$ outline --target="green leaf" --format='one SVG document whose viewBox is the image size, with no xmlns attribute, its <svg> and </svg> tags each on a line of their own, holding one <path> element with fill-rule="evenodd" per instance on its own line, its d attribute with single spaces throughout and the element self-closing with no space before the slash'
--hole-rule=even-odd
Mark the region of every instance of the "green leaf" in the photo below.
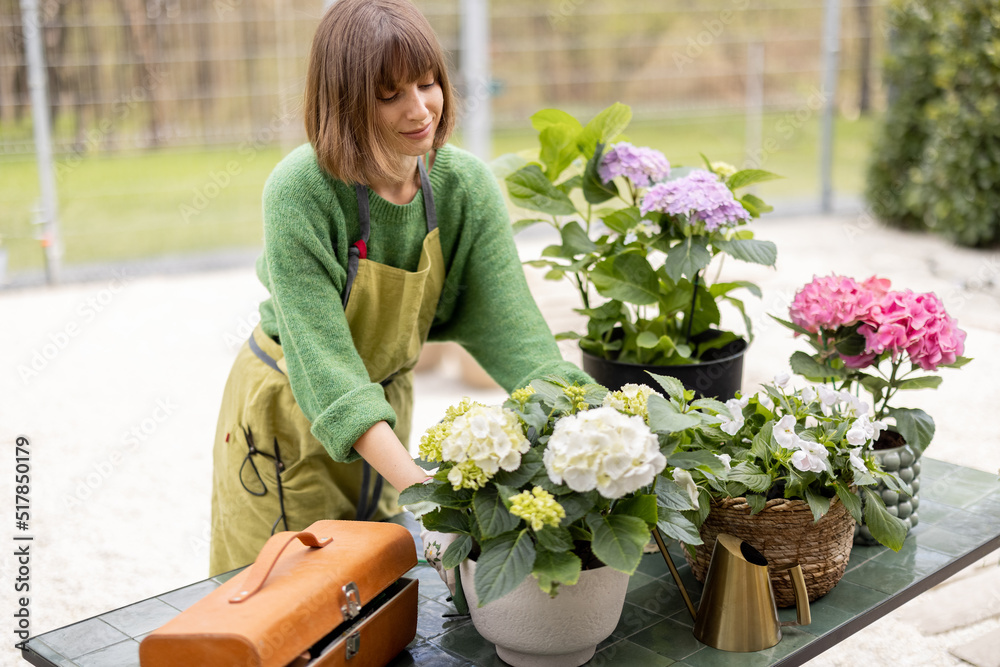
<svg viewBox="0 0 1000 667">
<path fill-rule="evenodd" d="M 755 494 L 747 494 L 745 497 L 748 504 L 751 509 L 751 515 L 759 514 L 765 508 L 767 501 L 766 496 Z"/>
<path fill-rule="evenodd" d="M 625 234 L 639 223 L 641 217 L 638 207 L 631 206 L 626 208 L 620 209 L 604 216 L 602 220 L 607 227 L 618 234 Z"/>
<path fill-rule="evenodd" d="M 815 521 L 818 521 L 829 511 L 831 499 L 825 497 L 819 494 L 807 487 L 805 491 L 806 500 L 812 512 Z"/>
<path fill-rule="evenodd" d="M 515 529 L 520 524 L 520 519 L 512 515 L 500 498 L 496 487 L 491 484 L 476 491 L 473 500 L 473 508 L 480 525 L 483 537 L 489 539 Z"/>
<path fill-rule="evenodd" d="M 668 456 L 668 465 L 688 470 L 699 468 L 704 466 L 715 472 L 720 472 L 726 468 L 717 456 L 710 451 L 702 450 L 695 451 L 684 451 L 676 452 Z"/>
<path fill-rule="evenodd" d="M 832 378 L 841 378 L 845 376 L 844 369 L 835 369 L 828 366 L 817 361 L 803 351 L 796 351 L 790 358 L 790 366 L 794 372 L 811 380 L 820 381 Z"/>
<path fill-rule="evenodd" d="M 717 249 L 739 260 L 769 266 L 774 266 L 777 258 L 777 248 L 773 242 L 753 239 L 731 239 L 729 240 L 713 240 L 712 245 Z"/>
<path fill-rule="evenodd" d="M 646 349 L 655 348 L 659 343 L 659 337 L 654 333 L 648 330 L 640 332 L 636 338 L 635 342 L 638 347 Z"/>
<path fill-rule="evenodd" d="M 533 447 L 521 457 L 521 464 L 515 471 L 508 471 L 500 470 L 493 479 L 496 484 L 518 489 L 529 481 L 544 466 L 541 449 Z M 522 419 L 529 415 L 540 416 L 541 422 L 526 421 L 530 426 L 534 425 L 537 431 L 541 430 L 547 421 L 546 416 L 538 404 L 528 404 L 526 413 L 522 413 Z"/>
<path fill-rule="evenodd" d="M 565 551 L 572 551 L 574 547 L 573 540 L 569 530 L 562 527 L 557 527 L 547 526 L 542 529 L 535 532 L 535 536 L 538 543 L 543 549 L 556 552 Z"/>
<path fill-rule="evenodd" d="M 582 566 L 580 558 L 570 552 L 556 552 L 543 550 L 537 553 L 531 574 L 537 579 L 539 587 L 545 592 L 551 595 L 555 595 L 558 584 L 573 585 L 578 582 Z"/>
<path fill-rule="evenodd" d="M 762 471 L 757 466 L 745 461 L 739 464 L 729 471 L 727 479 L 743 484 L 750 490 L 760 493 L 765 493 L 772 487 L 772 480 L 770 475 Z"/>
<path fill-rule="evenodd" d="M 576 143 L 578 131 L 567 125 L 549 125 L 541 131 L 539 137 L 541 147 L 540 154 L 540 159 L 546 167 L 545 176 L 553 183 L 580 153 Z"/>
<path fill-rule="evenodd" d="M 455 490 L 450 483 L 437 485 L 429 500 L 443 507 L 447 507 L 457 509 L 464 509 L 468 507 L 472 498 L 472 492 L 467 489 L 463 489 Z"/>
<path fill-rule="evenodd" d="M 928 447 L 935 433 L 935 423 L 931 416 L 919 409 L 893 408 L 888 411 L 890 416 L 896 420 L 896 427 L 898 431 L 918 456 Z"/>
<path fill-rule="evenodd" d="M 562 257 L 573 258 L 578 255 L 596 252 L 598 248 L 586 233 L 577 221 L 572 221 L 562 226 L 560 233 L 563 245 Z"/>
<path fill-rule="evenodd" d="M 682 511 L 698 509 L 696 505 L 692 504 L 691 499 L 688 494 L 680 489 L 677 484 L 664 477 L 656 486 L 656 495 L 659 505 L 664 508 L 678 511 Z"/>
<path fill-rule="evenodd" d="M 577 174 L 555 185 L 557 188 L 569 196 L 571 196 L 572 191 L 576 188 L 582 187 L 582 175 Z"/>
<path fill-rule="evenodd" d="M 660 375 L 647 371 L 647 374 L 651 376 L 667 393 L 672 398 L 683 403 L 685 390 L 681 381 L 674 377 L 670 376 Z"/>
<path fill-rule="evenodd" d="M 559 499 L 558 502 L 562 505 L 566 515 L 560 522 L 560 526 L 565 527 L 588 514 L 597 503 L 599 498 L 598 492 L 594 491 L 587 493 L 575 493 Z"/>
<path fill-rule="evenodd" d="M 599 174 L 599 166 L 604 148 L 603 144 L 597 144 L 595 152 L 587 162 L 583 175 L 582 188 L 585 200 L 591 204 L 600 204 L 618 195 L 618 189 L 613 180 L 605 184 Z"/>
<path fill-rule="evenodd" d="M 838 353 L 845 356 L 857 356 L 863 354 L 866 346 L 866 339 L 854 329 L 849 335 L 835 343 L 835 347 Z"/>
<path fill-rule="evenodd" d="M 648 494 L 639 494 L 631 497 L 627 497 L 620 500 L 616 503 L 612 511 L 612 515 L 622 515 L 633 516 L 641 519 L 651 526 L 655 525 L 658 519 L 657 508 L 657 496 Z"/>
<path fill-rule="evenodd" d="M 888 381 L 880 377 L 866 374 L 860 381 L 863 387 L 872 394 L 876 394 L 889 386 Z"/>
<path fill-rule="evenodd" d="M 659 283 L 658 278 L 646 259 L 636 252 L 627 252 L 602 261 L 595 265 L 591 273 L 591 279 L 600 294 L 609 298 L 640 305 L 650 305 L 657 302 L 659 295 Z"/>
<path fill-rule="evenodd" d="M 515 153 L 510 153 L 499 156 L 488 164 L 496 180 L 504 180 L 508 176 L 525 166 L 528 162 L 525 158 Z"/>
<path fill-rule="evenodd" d="M 777 317 L 773 315 L 770 317 L 784 326 L 798 333 L 808 336 L 813 336 L 813 334 L 806 329 L 798 325 L 786 320 Z"/>
<path fill-rule="evenodd" d="M 671 402 L 659 395 L 651 394 L 648 399 L 649 425 L 651 430 L 657 433 L 675 433 L 699 425 L 701 421 L 700 417 L 695 414 L 681 413 Z"/>
<path fill-rule="evenodd" d="M 782 176 L 764 170 L 754 169 L 747 169 L 738 171 L 727 179 L 726 185 L 732 190 L 735 190 L 756 183 L 783 178 Z"/>
<path fill-rule="evenodd" d="M 630 575 L 634 573 L 641 560 L 643 547 L 647 544 L 650 538 L 650 532 L 645 521 L 636 517 L 617 515 L 604 516 L 597 513 L 589 513 L 585 519 L 593 535 L 592 548 L 595 555 L 607 566 Z"/>
<path fill-rule="evenodd" d="M 544 109 L 537 112 L 531 116 L 531 121 L 532 125 L 536 131 L 540 132 L 549 127 L 555 125 L 561 125 L 566 126 L 578 132 L 583 130 L 583 126 L 578 120 L 568 113 L 562 110 L 556 109 Z"/>
<path fill-rule="evenodd" d="M 757 217 L 761 214 L 773 211 L 773 207 L 767 204 L 762 200 L 752 194 L 747 193 L 741 196 L 738 201 L 755 217 Z"/>
<path fill-rule="evenodd" d="M 756 298 L 762 298 L 762 291 L 756 284 L 748 281 L 731 281 L 733 282 L 715 283 L 709 287 L 709 292 L 716 298 L 726 294 L 734 289 L 743 288 L 748 289 Z"/>
<path fill-rule="evenodd" d="M 448 508 L 442 508 L 424 515 L 421 520 L 424 528 L 437 532 L 469 534 L 470 532 L 469 516 L 465 511 Z"/>
<path fill-rule="evenodd" d="M 706 246 L 706 241 L 702 238 L 689 237 L 682 242 L 672 247 L 667 254 L 664 264 L 664 268 L 667 274 L 674 282 L 678 282 L 683 275 L 693 280 L 696 274 L 707 266 L 711 261 L 712 257 Z"/>
<path fill-rule="evenodd" d="M 479 599 L 478 606 L 481 607 L 504 596 L 517 588 L 532 571 L 536 556 L 535 548 L 526 529 L 516 533 L 509 533 L 485 543 L 483 550 L 477 562 L 474 585 Z"/>
<path fill-rule="evenodd" d="M 858 523 L 863 522 L 862 507 L 862 502 L 858 495 L 854 492 L 842 482 L 838 481 L 835 486 L 837 496 Z"/>
<path fill-rule="evenodd" d="M 428 483 L 428 484 L 418 483 L 406 488 L 400 493 L 398 501 L 400 505 L 409 505 L 428 500 L 437 488 L 437 484 Z"/>
<path fill-rule="evenodd" d="M 446 550 L 442 558 L 442 567 L 445 569 L 452 569 L 459 566 L 461 562 L 467 558 L 473 545 L 473 538 L 469 535 L 460 535 Z"/>
<path fill-rule="evenodd" d="M 657 527 L 663 534 L 687 544 L 697 545 L 703 543 L 698 529 L 695 524 L 679 512 L 665 508 L 663 508 Z"/>
<path fill-rule="evenodd" d="M 943 379 L 939 376 L 920 376 L 922 377 L 908 378 L 897 383 L 898 389 L 914 390 L 917 389 L 936 388 L 940 385 Z"/>
<path fill-rule="evenodd" d="M 960 368 L 964 366 L 972 360 L 972 358 L 962 357 L 958 357 L 953 363 L 949 364 L 942 364 L 938 367 L 945 368 Z"/>
<path fill-rule="evenodd" d="M 898 552 L 903 546 L 907 531 L 905 526 L 900 519 L 891 515 L 886 508 L 880 496 L 869 488 L 863 488 L 865 498 L 864 507 L 864 515 L 865 523 L 874 538 L 887 547 Z"/>
<path fill-rule="evenodd" d="M 578 148 L 586 155 L 590 155 L 595 149 L 598 143 L 604 144 L 615 138 L 625 130 L 631 120 L 632 114 L 630 107 L 616 102 L 600 112 L 588 123 L 578 137 Z"/>
<path fill-rule="evenodd" d="M 545 176 L 538 165 L 530 164 L 505 178 L 512 203 L 520 207 L 538 211 L 552 215 L 572 215 L 577 212 L 575 207 L 567 195 L 555 187 Z"/>
</svg>

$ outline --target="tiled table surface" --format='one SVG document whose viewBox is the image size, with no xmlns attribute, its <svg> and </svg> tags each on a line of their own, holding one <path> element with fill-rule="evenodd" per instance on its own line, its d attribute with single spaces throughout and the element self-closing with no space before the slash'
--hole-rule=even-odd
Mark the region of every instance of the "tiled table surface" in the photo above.
<svg viewBox="0 0 1000 667">
<path fill-rule="evenodd" d="M 919 522 L 898 554 L 881 547 L 854 547 L 845 577 L 828 595 L 812 604 L 812 625 L 784 628 L 782 641 L 775 647 L 755 653 L 726 653 L 703 645 L 692 636 L 693 622 L 660 555 L 648 554 L 630 582 L 623 615 L 614 634 L 599 646 L 599 651 L 588 665 L 628 665 L 632 667 L 675 665 L 679 667 L 722 666 L 797 665 L 818 654 L 1000 546 L 1000 486 L 995 475 L 924 458 L 921 476 Z M 23 656 L 39 667 L 138 667 L 138 647 L 144 636 L 202 597 L 235 573 L 228 573 L 29 639 Z M 417 637 L 391 665 L 398 667 L 414 665 L 439 667 L 505 665 L 496 655 L 492 644 L 481 638 L 467 617 L 455 617 L 446 588 L 432 569 L 420 565 L 406 576 L 419 579 L 420 600 Z M 676 545 L 670 548 L 689 591 L 696 600 L 701 591 Z M 794 609 L 780 610 L 781 620 L 793 620 Z"/>
</svg>

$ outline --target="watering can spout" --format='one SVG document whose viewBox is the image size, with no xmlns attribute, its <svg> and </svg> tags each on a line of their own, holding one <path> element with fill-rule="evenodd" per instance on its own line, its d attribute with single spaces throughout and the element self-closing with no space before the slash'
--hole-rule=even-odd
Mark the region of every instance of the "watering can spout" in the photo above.
<svg viewBox="0 0 1000 667">
<path fill-rule="evenodd" d="M 694 607 L 658 530 L 653 530 L 654 538 L 695 622 L 693 631 L 696 638 L 708 645 L 725 651 L 746 652 L 762 650 L 773 646 L 781 640 L 781 625 L 808 625 L 811 620 L 808 596 L 801 567 L 797 565 L 790 568 L 797 611 L 797 621 L 783 624 L 779 621 L 766 558 L 749 543 L 727 534 L 718 534 L 698 608 Z"/>
</svg>

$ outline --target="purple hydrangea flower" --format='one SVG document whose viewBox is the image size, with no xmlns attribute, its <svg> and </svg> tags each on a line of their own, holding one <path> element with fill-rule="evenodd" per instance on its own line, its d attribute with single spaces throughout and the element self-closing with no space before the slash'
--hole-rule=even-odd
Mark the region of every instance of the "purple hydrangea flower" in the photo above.
<svg viewBox="0 0 1000 667">
<path fill-rule="evenodd" d="M 646 187 L 669 177 L 670 165 L 665 156 L 659 151 L 646 147 L 638 147 L 626 142 L 622 142 L 615 145 L 604 155 L 598 169 L 599 175 L 603 182 L 607 183 L 619 176 L 624 176 L 633 182 L 637 187 Z"/>
<path fill-rule="evenodd" d="M 696 169 L 685 177 L 653 186 L 646 194 L 639 205 L 642 215 L 654 210 L 671 215 L 687 215 L 691 222 L 704 222 L 706 231 L 713 232 L 722 227 L 733 227 L 750 219 L 750 215 L 742 205 L 736 201 L 731 191 L 712 173 L 703 169 Z"/>
</svg>

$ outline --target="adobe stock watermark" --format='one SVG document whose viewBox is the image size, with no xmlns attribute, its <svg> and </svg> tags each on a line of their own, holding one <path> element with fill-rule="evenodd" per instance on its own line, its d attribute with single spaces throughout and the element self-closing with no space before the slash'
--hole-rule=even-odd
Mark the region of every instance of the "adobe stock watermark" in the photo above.
<svg viewBox="0 0 1000 667">
<path fill-rule="evenodd" d="M 823 109 L 830 95 L 822 89 L 814 85 L 803 103 L 793 111 L 787 112 L 775 121 L 772 131 L 768 133 L 761 143 L 760 148 L 755 149 L 744 159 L 742 169 L 761 169 L 770 156 L 781 150 L 784 143 L 790 142 L 806 123 L 810 121 L 817 113 Z"/>
<path fill-rule="evenodd" d="M 689 35 L 686 40 L 686 45 L 683 52 L 673 51 L 672 58 L 678 72 L 683 72 L 686 66 L 694 63 L 695 59 L 701 56 L 722 34 L 739 12 L 746 10 L 750 4 L 750 0 L 732 0 L 733 9 L 723 9 L 713 18 L 702 21 L 702 29 L 693 36 Z"/>
<path fill-rule="evenodd" d="M 223 341 L 229 349 L 237 349 L 242 346 L 244 342 L 248 340 L 256 326 L 261 322 L 260 314 L 258 309 L 255 309 L 246 316 L 239 319 L 234 330 L 228 331 L 223 335 Z"/>
<path fill-rule="evenodd" d="M 64 495 L 64 504 L 67 509 L 76 509 L 93 496 L 122 465 L 124 461 L 157 432 L 162 424 L 172 417 L 179 406 L 169 398 L 156 399 L 155 406 L 146 417 L 142 419 L 121 435 L 118 446 L 112 449 L 110 453 L 92 466 L 92 469 L 76 482 L 71 492 Z"/>
<path fill-rule="evenodd" d="M 555 9 L 550 9 L 547 13 L 547 17 L 550 27 L 558 29 L 565 27 L 568 19 L 576 13 L 579 8 L 587 0 L 562 0 Z"/>
<path fill-rule="evenodd" d="M 256 132 L 252 137 L 238 145 L 237 153 L 244 158 L 240 160 L 229 160 L 222 169 L 209 171 L 209 181 L 193 189 L 193 194 L 189 202 L 180 204 L 178 208 L 179 215 L 185 223 L 191 223 L 192 219 L 200 214 L 226 189 L 232 184 L 234 178 L 242 173 L 245 166 L 253 161 L 260 150 L 267 146 L 297 114 L 292 112 L 274 116 L 269 123 Z"/>
<path fill-rule="evenodd" d="M 117 295 L 131 280 L 124 270 L 112 270 L 113 277 L 103 289 L 83 300 L 74 311 L 78 317 L 72 319 L 59 330 L 49 333 L 46 342 L 32 351 L 29 363 L 21 363 L 16 369 L 23 385 L 28 385 L 30 381 L 38 377 L 85 328 L 96 319 L 98 315 L 109 307 Z"/>
</svg>

